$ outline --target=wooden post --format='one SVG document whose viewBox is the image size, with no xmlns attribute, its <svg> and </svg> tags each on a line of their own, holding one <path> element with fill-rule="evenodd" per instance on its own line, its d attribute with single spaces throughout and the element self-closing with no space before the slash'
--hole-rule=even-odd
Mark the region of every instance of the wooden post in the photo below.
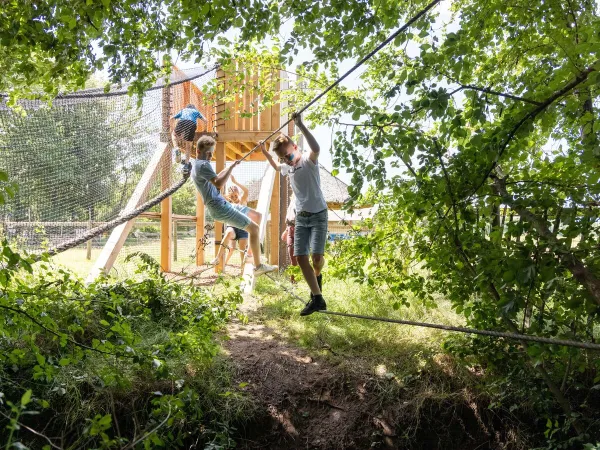
<svg viewBox="0 0 600 450">
<path fill-rule="evenodd" d="M 170 142 L 171 137 L 170 124 L 170 119 L 172 114 L 171 109 L 171 89 L 168 85 L 162 88 L 162 130 L 160 134 L 160 142 Z"/>
<path fill-rule="evenodd" d="M 170 196 L 161 202 L 161 224 L 160 229 L 161 249 L 160 256 L 161 270 L 166 272 L 171 271 L 172 228 L 172 197 Z M 170 153 L 166 153 L 161 162 L 161 189 L 163 190 L 168 189 L 171 185 L 171 157 Z"/>
<path fill-rule="evenodd" d="M 280 238 L 281 234 L 286 228 L 286 216 L 289 204 L 288 177 L 279 177 L 280 195 L 280 204 L 279 227 L 279 234 L 278 238 Z M 279 247 L 279 265 L 280 269 L 287 267 L 287 243 L 281 243 Z"/>
<path fill-rule="evenodd" d="M 87 247 L 86 258 L 87 260 L 91 260 L 92 254 L 92 240 L 94 239 L 91 239 L 87 241 L 86 246 Z M 88 229 L 92 229 L 93 227 L 92 221 L 91 208 L 90 211 L 88 225 Z M 62 229 L 62 224 L 61 226 L 61 231 Z"/>
<path fill-rule="evenodd" d="M 205 247 L 203 238 L 205 233 L 205 209 L 204 205 L 203 200 L 199 192 L 196 192 L 196 265 L 199 266 L 203 265 L 205 262 Z"/>
<path fill-rule="evenodd" d="M 270 257 L 269 262 L 273 265 L 279 265 L 279 244 L 280 240 L 279 229 L 280 207 L 280 173 L 276 171 L 273 186 L 270 208 L 270 235 L 271 239 L 270 246 Z"/>
<path fill-rule="evenodd" d="M 191 82 L 187 81 L 183 83 L 183 102 L 182 102 L 184 107 L 190 104 L 190 100 Z"/>
<path fill-rule="evenodd" d="M 135 219 L 129 221 L 114 228 L 95 263 L 86 280 L 88 284 L 95 280 L 102 273 L 108 273 L 112 267 L 127 237 L 133 226 Z M 156 150 L 150 161 L 122 213 L 128 213 L 139 205 L 146 199 L 152 183 L 157 175 L 162 161 L 167 157 L 170 162 L 171 154 L 171 145 L 169 144 Z"/>
<path fill-rule="evenodd" d="M 172 223 L 173 231 L 173 261 L 177 261 L 178 256 L 177 251 L 178 242 L 177 227 L 177 221 L 173 221 Z"/>
<path fill-rule="evenodd" d="M 225 142 L 217 142 L 215 154 L 216 158 L 216 173 L 219 174 L 225 167 L 225 160 L 226 156 L 225 149 Z M 222 243 L 223 234 L 222 223 L 215 221 L 215 228 L 214 232 L 215 238 L 215 256 L 217 253 Z M 225 252 L 223 251 L 219 260 L 215 268 L 215 273 L 219 273 L 222 272 L 224 265 L 224 258 Z"/>
</svg>

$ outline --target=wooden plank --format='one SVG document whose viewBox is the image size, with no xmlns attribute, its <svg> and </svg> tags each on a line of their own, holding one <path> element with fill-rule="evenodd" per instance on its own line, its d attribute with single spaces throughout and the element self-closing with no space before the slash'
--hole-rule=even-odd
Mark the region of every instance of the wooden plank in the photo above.
<svg viewBox="0 0 600 450">
<path fill-rule="evenodd" d="M 173 228 L 172 232 L 173 238 L 173 261 L 177 261 L 178 257 L 177 246 L 178 248 L 178 235 L 177 230 L 178 226 L 176 222 L 174 220 L 172 223 L 172 228 Z"/>
<path fill-rule="evenodd" d="M 245 159 L 248 161 L 266 161 L 266 157 L 258 150 L 253 153 L 247 158 Z"/>
<path fill-rule="evenodd" d="M 272 130 L 272 122 L 271 124 L 272 116 L 272 109 L 279 106 L 276 104 L 270 107 L 264 108 L 264 106 L 261 102 L 261 108 L 262 110 L 260 114 L 259 125 L 259 129 L 264 132 Z M 270 71 L 269 75 L 266 78 L 269 85 L 273 82 L 274 71 Z M 252 141 L 257 141 L 256 139 Z M 274 97 L 277 98 L 277 96 Z"/>
<path fill-rule="evenodd" d="M 226 156 L 225 149 L 225 144 L 222 142 L 217 142 L 216 147 L 215 153 L 216 159 L 216 173 L 219 174 L 225 167 L 225 160 Z M 214 245 L 216 255 L 220 247 L 223 236 L 223 223 L 215 221 L 215 247 Z M 224 258 L 225 252 L 222 252 L 219 260 L 215 268 L 215 273 L 219 273 L 222 272 L 224 265 Z"/>
<path fill-rule="evenodd" d="M 196 246 L 196 265 L 199 266 L 203 265 L 205 262 L 205 248 L 204 244 L 205 224 L 205 209 L 204 205 L 203 200 L 199 192 L 196 192 L 196 240 L 195 238 Z"/>
<path fill-rule="evenodd" d="M 161 142 L 170 142 L 171 138 L 171 117 L 173 114 L 171 110 L 171 87 L 162 87 L 162 128 L 160 138 Z"/>
<path fill-rule="evenodd" d="M 285 102 L 282 98 L 281 93 L 282 83 L 285 83 L 285 72 L 279 71 L 273 73 L 277 77 L 275 81 L 275 92 L 274 101 L 275 103 L 271 109 L 271 129 L 274 130 L 278 129 L 281 125 L 281 119 Z"/>
<path fill-rule="evenodd" d="M 250 105 L 252 100 L 251 98 L 252 92 L 252 73 L 251 69 L 246 69 L 244 76 L 243 95 L 243 111 L 246 115 L 251 113 Z M 243 120 L 243 130 L 247 131 L 251 131 L 252 117 L 245 117 Z"/>
<path fill-rule="evenodd" d="M 253 71 L 252 78 L 251 103 L 252 101 L 251 112 L 253 113 L 251 131 L 259 131 L 259 106 L 260 104 L 259 99 L 260 93 L 258 87 L 259 67 L 255 66 Z"/>
<path fill-rule="evenodd" d="M 142 212 L 138 217 L 142 218 L 159 219 L 161 218 L 161 213 L 157 212 L 145 211 L 147 212 Z"/>
<path fill-rule="evenodd" d="M 171 271 L 172 241 L 172 197 L 170 196 L 160 203 L 161 214 L 160 237 L 161 244 L 160 259 L 161 271 L 166 272 Z M 170 187 L 172 182 L 171 177 L 171 154 L 166 152 L 161 163 L 161 189 L 165 190 Z"/>
<path fill-rule="evenodd" d="M 261 185 L 258 202 L 256 210 L 262 215 L 261 223 L 259 225 L 259 239 L 260 243 L 263 243 L 265 237 L 269 211 L 276 171 L 268 164 L 267 170 L 262 180 Z M 244 267 L 243 279 L 241 289 L 246 293 L 251 293 L 254 287 L 255 281 L 253 270 L 253 261 L 247 261 Z"/>
<path fill-rule="evenodd" d="M 269 131 L 225 131 L 223 132 L 219 132 L 216 138 L 217 142 L 258 142 L 266 139 L 270 136 L 271 132 Z"/>
<path fill-rule="evenodd" d="M 235 153 L 240 156 L 244 156 L 246 152 L 242 147 L 243 146 L 239 143 L 235 142 L 227 142 L 226 144 L 226 148 L 228 148 Z"/>
<path fill-rule="evenodd" d="M 288 185 L 289 181 L 288 177 L 283 177 L 279 176 L 280 194 L 280 204 L 279 227 L 279 231 L 282 232 L 287 227 L 286 220 L 286 215 L 289 204 L 290 199 Z M 282 243 L 279 248 L 279 267 L 283 268 L 287 267 L 287 245 Z"/>
<path fill-rule="evenodd" d="M 279 230 L 280 204 L 280 173 L 275 171 L 275 174 L 272 191 L 270 210 L 270 234 L 271 238 L 270 247 L 270 264 L 275 265 L 279 265 L 280 229 Z"/>
<path fill-rule="evenodd" d="M 227 147 L 226 148 L 226 160 L 233 161 L 241 158 L 240 157 L 236 152 L 234 152 L 229 146 Z"/>
<path fill-rule="evenodd" d="M 243 152 L 244 153 L 251 152 L 254 147 L 255 144 L 251 143 L 243 142 L 239 144 L 243 147 L 244 147 Z"/>
<path fill-rule="evenodd" d="M 182 83 L 182 88 L 183 92 L 182 93 L 183 99 L 182 103 L 184 107 L 190 104 L 190 95 L 191 87 L 190 89 L 191 82 L 189 81 L 185 81 L 187 82 Z"/>
<path fill-rule="evenodd" d="M 86 280 L 86 283 L 90 283 L 96 279 L 101 273 L 108 273 L 112 267 L 135 221 L 135 219 L 118 226 L 114 228 L 110 236 L 97 259 Z M 148 192 L 160 166 L 160 162 L 163 160 L 165 155 L 171 156 L 171 145 L 168 144 L 163 147 L 158 149 L 152 157 L 127 204 L 121 213 L 122 214 L 126 213 L 134 209 L 144 202 L 148 194 Z"/>
</svg>

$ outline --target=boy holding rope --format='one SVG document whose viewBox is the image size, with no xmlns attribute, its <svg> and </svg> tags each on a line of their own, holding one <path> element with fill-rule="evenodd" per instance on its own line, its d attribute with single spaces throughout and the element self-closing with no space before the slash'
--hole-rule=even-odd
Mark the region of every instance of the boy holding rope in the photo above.
<svg viewBox="0 0 600 450">
<path fill-rule="evenodd" d="M 233 205 L 224 199 L 219 190 L 225 185 L 233 170 L 241 160 L 235 161 L 227 168 L 222 171 L 217 175 L 210 163 L 215 149 L 216 142 L 211 136 L 202 136 L 197 142 L 197 158 L 194 162 L 191 173 L 191 177 L 202 197 L 205 204 L 214 220 L 231 225 L 242 230 L 248 231 L 250 238 L 250 244 L 254 261 L 254 275 L 257 276 L 277 270 L 277 266 L 268 265 L 260 262 L 259 224 L 262 215 L 247 206 L 239 204 Z"/>
<path fill-rule="evenodd" d="M 282 134 L 272 143 L 272 149 L 279 158 L 280 163 L 276 163 L 262 142 L 261 150 L 273 168 L 284 176 L 288 174 L 296 200 L 296 214 L 294 236 L 294 253 L 305 279 L 311 290 L 311 299 L 300 313 L 301 316 L 309 315 L 316 311 L 326 309 L 326 304 L 322 294 L 322 276 L 321 271 L 324 264 L 324 253 L 327 236 L 327 227 L 328 223 L 327 206 L 321 189 L 318 159 L 320 148 L 314 137 L 302 122 L 300 115 L 294 113 L 293 120 L 304 136 L 311 150 L 308 154 L 303 155 L 289 137 Z M 312 267 L 309 258 L 309 253 L 312 253 Z"/>
</svg>

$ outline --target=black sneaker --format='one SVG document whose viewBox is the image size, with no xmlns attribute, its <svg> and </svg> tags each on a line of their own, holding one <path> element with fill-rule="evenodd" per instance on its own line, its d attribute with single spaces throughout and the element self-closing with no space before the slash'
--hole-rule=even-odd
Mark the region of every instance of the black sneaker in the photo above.
<svg viewBox="0 0 600 450">
<path fill-rule="evenodd" d="M 316 311 L 322 310 L 326 310 L 326 303 L 322 295 L 311 295 L 311 299 L 300 313 L 301 316 L 306 316 L 311 314 Z"/>
<path fill-rule="evenodd" d="M 319 287 L 319 289 L 322 293 L 322 273 L 320 274 L 315 278 L 317 278 L 317 282 Z"/>
</svg>

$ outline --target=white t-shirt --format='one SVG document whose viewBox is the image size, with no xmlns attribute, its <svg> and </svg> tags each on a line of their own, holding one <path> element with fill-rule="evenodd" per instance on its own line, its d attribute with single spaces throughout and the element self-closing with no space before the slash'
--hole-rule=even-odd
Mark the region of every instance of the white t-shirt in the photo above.
<svg viewBox="0 0 600 450">
<path fill-rule="evenodd" d="M 328 208 L 320 186 L 320 176 L 318 164 L 311 161 L 308 154 L 304 154 L 296 166 L 292 167 L 286 164 L 281 164 L 280 174 L 289 176 L 292 188 L 296 198 L 296 213 L 303 211 L 305 212 L 316 213 Z"/>
</svg>

